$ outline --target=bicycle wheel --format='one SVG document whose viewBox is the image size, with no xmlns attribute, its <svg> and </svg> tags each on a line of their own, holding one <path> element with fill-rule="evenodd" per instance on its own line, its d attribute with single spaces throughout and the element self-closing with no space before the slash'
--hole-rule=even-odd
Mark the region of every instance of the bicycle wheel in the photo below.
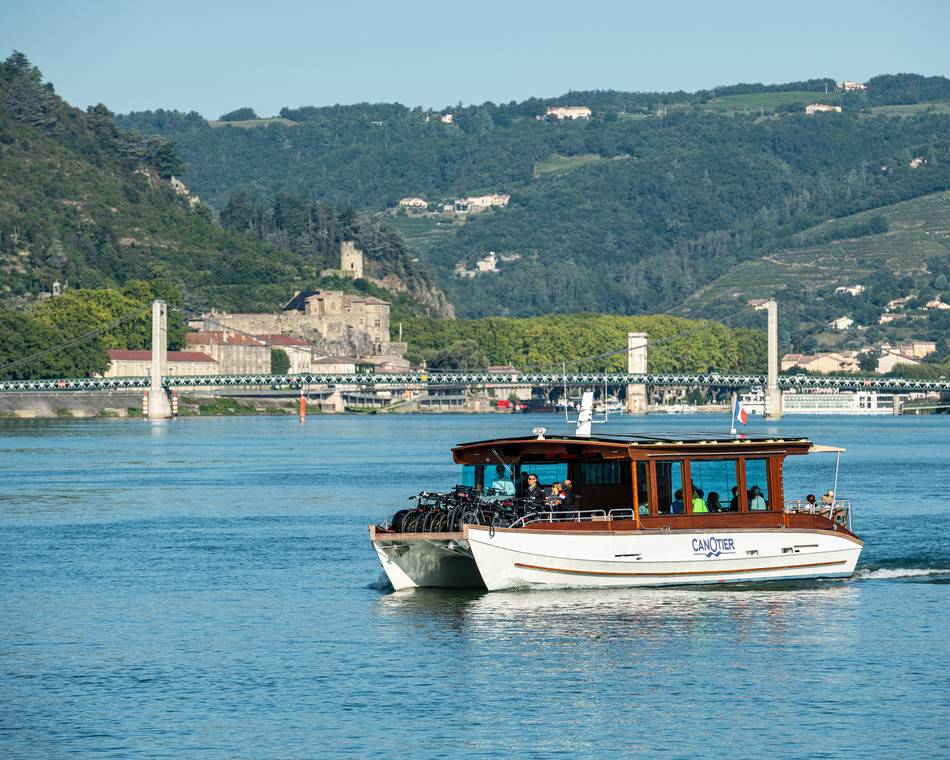
<svg viewBox="0 0 950 760">
<path fill-rule="evenodd" d="M 402 532 L 406 533 L 417 532 L 417 523 L 419 518 L 422 513 L 414 510 L 408 513 L 403 519 L 402 526 Z"/>
<path fill-rule="evenodd" d="M 458 507 L 454 507 L 449 511 L 447 519 L 447 528 L 452 532 L 460 532 L 462 528 L 462 518 L 464 510 Z"/>
<path fill-rule="evenodd" d="M 479 510 L 466 509 L 462 512 L 461 521 L 462 524 L 468 524 L 479 525 L 484 524 L 484 517 Z"/>
<path fill-rule="evenodd" d="M 447 516 L 445 512 L 441 510 L 436 512 L 428 529 L 431 532 L 446 532 Z"/>
<path fill-rule="evenodd" d="M 410 510 L 398 510 L 393 516 L 390 522 L 390 527 L 397 532 L 403 532 L 403 522 L 407 514 L 409 514 Z"/>
</svg>

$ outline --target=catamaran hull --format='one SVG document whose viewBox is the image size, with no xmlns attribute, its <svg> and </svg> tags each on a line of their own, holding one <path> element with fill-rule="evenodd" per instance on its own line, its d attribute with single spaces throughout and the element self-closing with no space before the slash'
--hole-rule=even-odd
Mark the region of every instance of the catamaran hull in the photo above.
<svg viewBox="0 0 950 760">
<path fill-rule="evenodd" d="M 424 587 L 459 588 L 485 588 L 484 584 L 462 534 L 399 534 L 377 533 L 372 526 L 370 532 L 373 546 L 389 581 L 396 591 Z"/>
<path fill-rule="evenodd" d="M 627 532 L 506 529 L 491 530 L 480 526 L 466 526 L 464 535 L 487 590 L 497 590 L 526 587 L 622 587 L 709 584 L 848 577 L 852 575 L 864 544 L 850 535 L 829 530 L 759 529 L 737 529 L 721 531 L 631 531 Z"/>
</svg>

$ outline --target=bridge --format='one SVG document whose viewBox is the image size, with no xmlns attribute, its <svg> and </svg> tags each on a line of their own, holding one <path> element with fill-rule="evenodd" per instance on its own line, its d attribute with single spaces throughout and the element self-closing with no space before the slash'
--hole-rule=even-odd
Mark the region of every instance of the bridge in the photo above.
<svg viewBox="0 0 950 760">
<path fill-rule="evenodd" d="M 782 414 L 781 396 L 784 391 L 803 391 L 824 389 L 834 391 L 869 391 L 891 393 L 950 392 L 950 381 L 870 376 L 779 375 L 778 368 L 777 304 L 773 299 L 768 304 L 768 374 L 672 373 L 650 373 L 647 369 L 648 342 L 646 333 L 628 333 L 628 347 L 617 353 L 627 353 L 627 372 L 525 371 L 500 372 L 472 371 L 389 373 L 326 373 L 215 375 L 182 376 L 165 374 L 167 363 L 167 305 L 160 300 L 152 303 L 152 359 L 149 376 L 0 381 L 0 394 L 40 392 L 47 393 L 141 389 L 148 392 L 147 415 L 149 419 L 165 419 L 173 414 L 169 395 L 177 388 L 271 388 L 300 390 L 301 395 L 318 388 L 337 390 L 367 389 L 390 390 L 428 390 L 441 388 L 492 387 L 574 387 L 621 386 L 625 388 L 628 411 L 635 413 L 646 412 L 647 387 L 690 387 L 734 390 L 763 388 L 765 392 L 765 417 L 777 420 Z"/>
<path fill-rule="evenodd" d="M 167 390 L 181 388 L 277 387 L 303 389 L 309 386 L 350 387 L 354 386 L 381 389 L 417 389 L 492 386 L 533 387 L 585 387 L 643 385 L 653 387 L 662 386 L 699 387 L 735 390 L 766 387 L 769 377 L 764 374 L 679 373 L 517 372 L 494 373 L 482 371 L 451 372 L 297 374 L 162 376 L 160 385 Z M 890 393 L 932 392 L 950 392 L 950 381 L 866 376 L 779 375 L 777 383 L 782 391 L 825 389 L 840 391 L 870 391 Z M 131 377 L 0 381 L 0 393 L 94 391 L 151 388 L 151 377 Z"/>
</svg>

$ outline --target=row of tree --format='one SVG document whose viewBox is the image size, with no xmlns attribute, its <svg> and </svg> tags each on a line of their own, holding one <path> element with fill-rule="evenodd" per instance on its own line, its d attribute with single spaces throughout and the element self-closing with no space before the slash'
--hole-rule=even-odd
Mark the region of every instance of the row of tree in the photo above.
<svg viewBox="0 0 950 760">
<path fill-rule="evenodd" d="M 182 346 L 185 327 L 182 312 L 182 293 L 173 283 L 161 280 L 150 281 L 128 281 L 122 289 L 72 290 L 39 303 L 28 313 L 0 308 L 0 380 L 85 377 L 105 372 L 109 364 L 106 351 L 110 349 L 147 349 L 151 347 L 151 302 L 158 297 L 170 305 L 168 325 L 169 345 L 174 349 Z"/>
</svg>

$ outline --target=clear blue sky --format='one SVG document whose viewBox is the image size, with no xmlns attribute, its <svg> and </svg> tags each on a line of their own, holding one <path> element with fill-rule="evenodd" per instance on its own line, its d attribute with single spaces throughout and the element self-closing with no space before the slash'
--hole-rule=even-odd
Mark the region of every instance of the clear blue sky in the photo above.
<svg viewBox="0 0 950 760">
<path fill-rule="evenodd" d="M 81 107 L 102 101 L 116 113 L 162 107 L 197 111 L 210 118 L 245 104 L 268 116 L 285 106 L 384 101 L 435 107 L 558 95 L 571 89 L 694 90 L 743 81 L 772 83 L 824 76 L 862 81 L 878 73 L 950 74 L 950 2 L 938 0 L 752 2 L 661 0 L 650 2 L 475 0 L 458 3 L 424 0 L 331 2 L 292 0 L 267 2 L 91 0 L 2 0 L 0 11 L 0 55 L 22 50 L 68 102 Z"/>
</svg>

